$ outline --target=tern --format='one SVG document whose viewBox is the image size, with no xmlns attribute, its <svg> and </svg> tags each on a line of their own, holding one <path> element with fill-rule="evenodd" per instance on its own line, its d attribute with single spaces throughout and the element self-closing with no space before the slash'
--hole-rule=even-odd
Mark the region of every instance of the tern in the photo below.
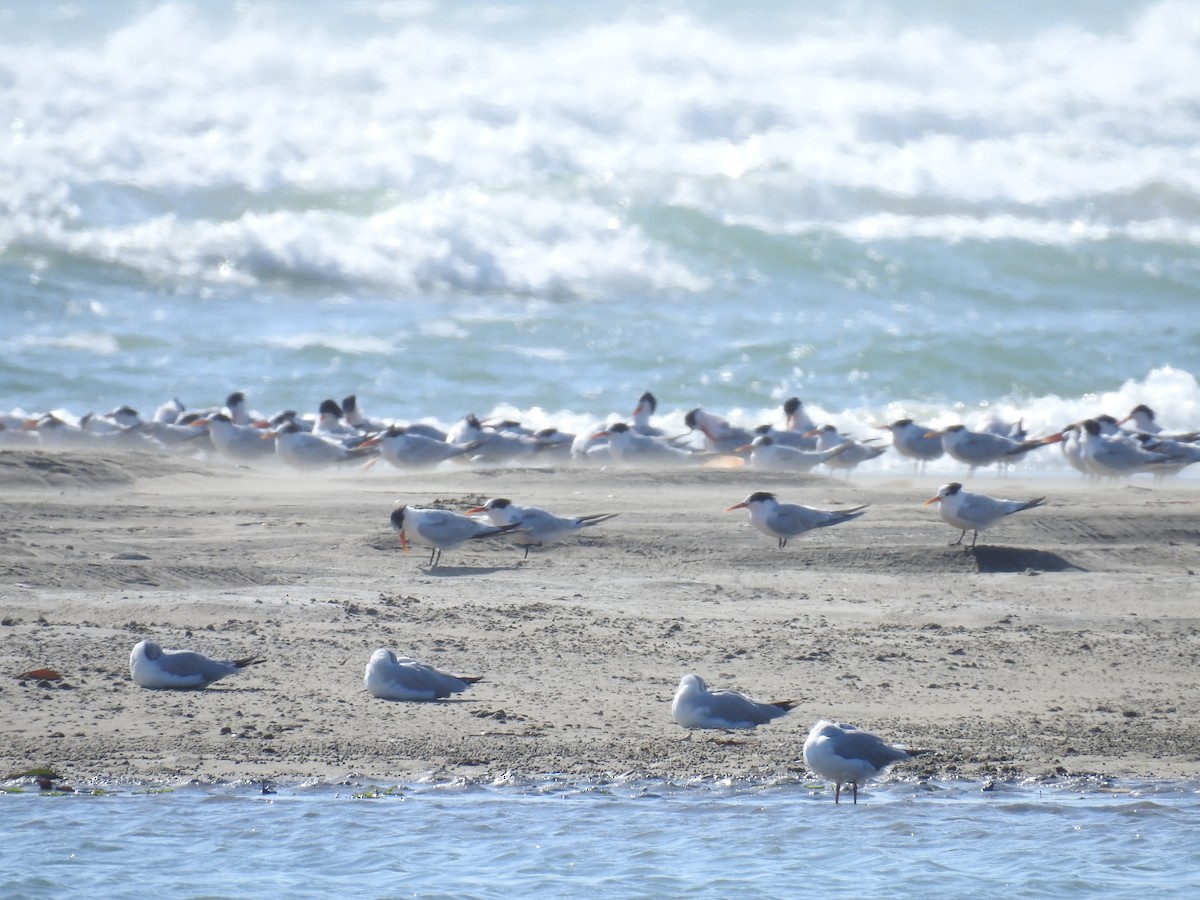
<svg viewBox="0 0 1200 900">
<path fill-rule="evenodd" d="M 391 526 L 398 532 L 402 549 L 407 553 L 408 541 L 431 548 L 430 567 L 435 567 L 439 564 L 442 551 L 456 547 L 467 541 L 493 537 L 521 528 L 519 524 L 491 526 L 463 514 L 449 510 L 401 506 L 390 514 Z"/>
<path fill-rule="evenodd" d="M 984 494 L 965 491 L 960 483 L 953 482 L 941 486 L 937 494 L 925 501 L 923 505 L 940 504 L 940 514 L 944 521 L 963 530 L 956 545 L 962 542 L 968 529 L 974 532 L 970 549 L 974 549 L 979 532 L 989 529 L 1014 513 L 1039 506 L 1045 501 L 1044 497 L 1023 501 L 1018 501 L 995 498 Z"/>
<path fill-rule="evenodd" d="M 201 427 L 206 425 L 211 442 L 218 452 L 233 459 L 244 461 L 258 460 L 275 455 L 275 445 L 261 440 L 268 433 L 263 429 L 248 425 L 240 425 L 235 422 L 225 413 L 218 413 L 207 418 L 202 418 L 192 422 L 193 426 Z"/>
<path fill-rule="evenodd" d="M 653 393 L 646 391 L 641 396 L 631 416 L 632 427 L 637 433 L 653 437 L 663 437 L 663 431 L 650 423 L 650 418 L 657 411 L 657 400 Z"/>
<path fill-rule="evenodd" d="M 887 743 L 879 737 L 850 725 L 819 720 L 812 728 L 804 744 L 803 757 L 807 766 L 820 777 L 835 782 L 835 804 L 840 802 L 840 792 L 843 785 L 851 785 L 853 793 L 853 800 L 856 805 L 858 785 L 878 776 L 893 764 L 907 760 L 926 751 L 911 751 Z"/>
<path fill-rule="evenodd" d="M 1122 434 L 1107 437 L 1102 434 L 1101 425 L 1096 419 L 1083 420 L 1080 435 L 1080 454 L 1083 464 L 1092 474 L 1102 477 L 1118 478 L 1171 465 L 1173 461 L 1165 454 L 1148 450 L 1134 437 Z"/>
<path fill-rule="evenodd" d="M 618 422 L 595 434 L 594 438 L 607 438 L 609 453 L 613 461 L 625 465 L 650 465 L 691 464 L 706 456 L 670 444 L 666 440 L 637 433 L 625 423 Z"/>
<path fill-rule="evenodd" d="M 986 431 L 981 432 L 971 431 L 960 423 L 941 430 L 926 433 L 929 437 L 940 436 L 945 452 L 954 459 L 968 465 L 972 471 L 976 468 L 999 462 L 1004 463 L 1016 461 L 1031 449 L 1060 441 L 1062 434 L 1054 434 L 1042 439 L 1028 440 L 1019 440 Z"/>
<path fill-rule="evenodd" d="M 287 420 L 276 429 L 262 432 L 261 439 L 274 438 L 276 454 L 284 462 L 297 469 L 310 470 L 325 468 L 336 464 L 369 458 L 377 453 L 375 447 L 362 442 L 356 446 L 350 446 L 327 434 L 305 432 L 294 420 Z"/>
<path fill-rule="evenodd" d="M 1179 441 L 1185 443 L 1195 442 L 1200 436 L 1200 431 L 1166 434 L 1162 426 L 1158 424 L 1154 410 L 1145 404 L 1138 404 L 1128 416 L 1118 422 L 1118 426 L 1123 426 L 1130 421 L 1134 424 L 1128 430 L 1133 432 L 1152 435 L 1158 438 Z"/>
<path fill-rule="evenodd" d="M 849 472 L 862 463 L 878 457 L 886 451 L 886 447 L 876 447 L 853 440 L 839 433 L 833 424 L 827 424 L 809 433 L 817 440 L 816 449 L 820 451 L 841 448 L 841 452 L 825 463 L 831 468 L 845 469 L 849 477 Z"/>
<path fill-rule="evenodd" d="M 901 418 L 888 425 L 877 426 L 891 433 L 894 449 L 901 455 L 914 460 L 915 464 L 920 467 L 926 463 L 940 458 L 945 452 L 940 435 L 935 435 L 929 427 L 917 424 L 910 418 Z"/>
<path fill-rule="evenodd" d="M 390 649 L 380 648 L 373 653 L 365 669 L 364 686 L 376 698 L 395 701 L 428 701 L 446 698 L 453 694 L 463 693 L 470 685 L 482 681 L 482 676 L 455 676 L 408 657 L 399 657 Z"/>
<path fill-rule="evenodd" d="M 862 515 L 866 505 L 836 511 L 812 508 L 790 503 L 780 503 L 773 493 L 766 492 L 754 492 L 743 501 L 726 508 L 725 513 L 740 509 L 747 509 L 753 526 L 769 536 L 776 538 L 780 549 L 785 547 L 789 539 L 812 529 L 840 524 Z"/>
<path fill-rule="evenodd" d="M 733 452 L 752 441 L 754 434 L 746 429 L 734 426 L 724 419 L 698 407 L 685 414 L 684 423 L 689 429 L 701 431 L 704 436 L 706 445 L 709 449 L 721 452 Z"/>
<path fill-rule="evenodd" d="M 785 420 L 785 429 L 790 431 L 803 433 L 810 432 L 817 427 L 815 423 L 804 409 L 802 401 L 798 397 L 793 397 L 784 402 L 783 409 Z"/>
<path fill-rule="evenodd" d="M 380 456 L 393 466 L 406 469 L 429 468 L 451 458 L 467 456 L 481 445 L 482 440 L 461 444 L 456 444 L 436 439 L 425 434 L 415 432 L 408 426 L 393 424 L 387 430 L 364 441 L 360 446 L 378 446 Z"/>
<path fill-rule="evenodd" d="M 743 693 L 733 690 L 709 690 L 701 676 L 687 673 L 681 680 L 672 702 L 671 712 L 674 722 L 687 730 L 700 729 L 727 730 L 756 728 L 786 714 L 799 703 L 795 700 L 768 702 L 756 700 Z"/>
<path fill-rule="evenodd" d="M 130 655 L 130 670 L 133 681 L 141 687 L 153 689 L 203 689 L 212 683 L 263 660 L 256 656 L 232 660 L 217 660 L 192 651 L 165 650 L 157 643 L 150 640 L 143 640 L 135 645 Z"/>
<path fill-rule="evenodd" d="M 749 452 L 749 467 L 760 470 L 807 472 L 822 463 L 826 463 L 852 446 L 854 442 L 846 441 L 828 450 L 807 450 L 785 444 L 770 434 L 760 432 L 750 444 L 736 449 L 738 453 Z M 781 434 L 792 434 L 792 432 L 781 432 Z"/>
<path fill-rule="evenodd" d="M 467 515 L 483 514 L 493 526 L 517 526 L 510 536 L 515 543 L 525 548 L 526 559 L 531 547 L 538 547 L 559 541 L 584 528 L 596 525 L 614 517 L 616 513 L 591 514 L 572 517 L 561 517 L 539 507 L 518 505 L 506 498 L 491 498 L 482 505 L 468 510 Z"/>
</svg>

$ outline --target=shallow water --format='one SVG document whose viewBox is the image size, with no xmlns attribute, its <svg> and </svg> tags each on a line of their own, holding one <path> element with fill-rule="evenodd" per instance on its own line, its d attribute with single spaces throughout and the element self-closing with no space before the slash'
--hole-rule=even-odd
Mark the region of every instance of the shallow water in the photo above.
<svg viewBox="0 0 1200 900">
<path fill-rule="evenodd" d="M 0 796 L 7 843 L 0 867 L 0 892 L 7 896 L 222 897 L 254 895 L 468 897 L 537 896 L 881 896 L 1190 896 L 1200 887 L 1200 849 L 1193 838 L 1200 812 L 1200 791 L 1191 783 L 999 785 L 884 783 L 862 793 L 859 805 L 835 805 L 827 788 L 795 782 L 778 784 L 656 783 L 575 784 L 551 780 L 523 785 L 391 785 L 277 786 L 275 795 L 262 796 L 258 785 L 188 786 L 165 793 L 127 788 L 102 796 L 40 796 L 35 792 Z"/>
</svg>

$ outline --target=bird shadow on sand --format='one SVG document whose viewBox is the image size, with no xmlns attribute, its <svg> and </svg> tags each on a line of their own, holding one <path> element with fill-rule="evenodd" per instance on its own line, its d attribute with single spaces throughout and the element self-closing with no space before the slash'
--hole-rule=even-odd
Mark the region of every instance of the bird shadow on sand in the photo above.
<svg viewBox="0 0 1200 900">
<path fill-rule="evenodd" d="M 1029 548 L 978 545 L 973 552 L 974 559 L 979 572 L 990 573 L 1038 571 L 1042 572 L 1087 571 L 1085 568 L 1069 561 L 1057 553 Z"/>
<path fill-rule="evenodd" d="M 422 574 L 434 577 L 453 577 L 469 575 L 483 575 L 512 570 L 515 566 L 453 566 L 439 565 L 435 567 L 424 566 L 420 567 Z"/>
</svg>

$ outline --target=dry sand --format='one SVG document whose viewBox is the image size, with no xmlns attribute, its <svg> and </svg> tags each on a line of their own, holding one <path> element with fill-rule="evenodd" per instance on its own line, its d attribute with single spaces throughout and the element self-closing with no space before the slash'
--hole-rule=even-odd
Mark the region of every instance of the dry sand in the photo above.
<svg viewBox="0 0 1200 900">
<path fill-rule="evenodd" d="M 144 455 L 8 451 L 0 453 L 0 774 L 48 765 L 70 779 L 106 781 L 493 778 L 502 776 L 803 777 L 801 745 L 815 718 L 837 718 L 933 753 L 893 770 L 896 777 L 1013 778 L 1082 773 L 1167 779 L 1200 775 L 1200 483 L 1190 480 L 1104 484 L 980 472 L 967 486 L 1013 499 L 1048 495 L 1046 507 L 1021 513 L 982 537 L 975 554 L 950 544 L 958 535 L 922 502 L 956 474 L 841 478 L 768 475 L 739 470 L 452 469 L 414 475 L 385 470 L 299 475 Z M 464 509 L 494 495 L 571 514 L 617 512 L 619 517 L 524 560 L 514 547 L 493 542 L 445 552 L 441 567 L 429 570 L 423 550 L 403 555 L 387 517 L 397 502 Z M 669 718 L 677 680 L 689 672 L 765 699 L 801 699 L 795 712 L 751 734 L 698 733 L 691 741 Z M 129 680 L 128 651 L 143 637 L 225 658 L 260 653 L 268 661 L 199 692 L 148 691 Z M 454 701 L 420 704 L 374 700 L 361 684 L 365 662 L 380 645 L 483 680 Z M 812 506 L 872 504 L 865 517 L 794 540 L 783 550 L 724 508 L 760 488 Z M 63 674 L 62 684 L 13 677 L 42 666 Z"/>
</svg>

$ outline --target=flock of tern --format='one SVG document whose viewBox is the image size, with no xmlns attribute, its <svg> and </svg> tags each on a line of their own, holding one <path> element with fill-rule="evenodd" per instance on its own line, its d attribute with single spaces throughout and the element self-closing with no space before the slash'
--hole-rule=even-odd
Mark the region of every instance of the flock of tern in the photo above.
<svg viewBox="0 0 1200 900">
<path fill-rule="evenodd" d="M 1104 414 L 1069 424 L 1043 437 L 1029 438 L 1020 422 L 993 421 L 976 431 L 960 423 L 938 429 L 903 418 L 877 428 L 891 433 L 890 446 L 874 438 L 855 439 L 831 424 L 816 425 L 797 397 L 783 404 L 783 422 L 744 429 L 699 406 L 683 414 L 684 433 L 672 436 L 652 422 L 658 403 L 652 392 L 642 394 L 628 420 L 599 424 L 575 434 L 552 428 L 533 430 L 515 421 L 489 421 L 468 413 L 446 430 L 430 423 L 372 419 L 363 412 L 355 395 L 322 401 L 314 415 L 287 409 L 267 416 L 250 410 L 244 392 L 233 392 L 222 407 L 188 411 L 177 399 L 161 404 L 148 419 L 129 406 L 78 417 L 61 410 L 32 415 L 17 411 L 0 415 L 0 447 L 118 447 L 212 455 L 248 465 L 274 458 L 293 468 L 310 471 L 354 464 L 371 466 L 381 460 L 401 470 L 426 469 L 454 460 L 481 465 L 547 461 L 653 467 L 734 462 L 754 469 L 807 472 L 818 466 L 846 474 L 890 450 L 921 468 L 944 457 L 965 465 L 970 473 L 989 465 L 1005 468 L 1052 444 L 1059 444 L 1067 463 L 1091 478 L 1119 478 L 1145 472 L 1164 477 L 1200 460 L 1200 431 L 1165 434 L 1148 405 L 1138 405 L 1123 419 Z"/>
<path fill-rule="evenodd" d="M 820 465 L 848 472 L 888 450 L 873 439 L 858 441 L 829 425 L 816 427 L 795 397 L 784 405 L 784 425 L 743 429 L 699 407 L 683 416 L 689 433 L 671 438 L 650 422 L 658 403 L 649 391 L 642 396 L 628 422 L 614 422 L 574 436 L 551 429 L 533 432 L 514 422 L 485 423 L 470 414 L 445 431 L 427 424 L 371 420 L 361 412 L 354 396 L 323 402 L 314 417 L 287 411 L 263 418 L 249 412 L 243 393 L 235 392 L 221 408 L 187 413 L 176 400 L 164 405 L 147 421 L 129 406 L 74 421 L 60 413 L 0 416 L 0 447 L 109 445 L 211 453 L 250 465 L 273 457 L 297 469 L 310 470 L 355 463 L 373 465 L 380 459 L 400 469 L 430 468 L 452 460 L 502 464 L 547 455 L 584 462 L 621 465 L 701 464 L 729 455 L 754 469 L 807 472 Z M 1050 444 L 1059 444 L 1070 465 L 1091 478 L 1114 478 L 1149 472 L 1161 477 L 1200 460 L 1200 433 L 1164 434 L 1144 404 L 1120 420 L 1102 414 L 1033 440 L 1017 425 L 999 423 L 977 432 L 959 424 L 936 430 L 904 418 L 879 427 L 891 433 L 893 450 L 921 467 L 945 455 L 969 467 L 1007 466 Z M 444 551 L 478 539 L 503 538 L 526 550 L 554 543 L 614 517 L 613 512 L 566 517 L 499 497 L 465 511 L 401 506 L 389 518 L 406 552 L 410 542 L 430 549 L 429 566 L 437 566 Z M 837 803 L 843 786 L 850 786 L 856 804 L 859 785 L 917 754 L 849 725 L 820 720 L 811 728 L 802 751 L 807 767 L 834 785 Z M 683 729 L 746 730 L 784 716 L 799 704 L 794 700 L 764 702 L 734 690 L 710 690 L 699 675 L 684 675 L 671 704 L 672 719 Z M 133 682 L 150 689 L 200 689 L 261 661 L 255 657 L 221 661 L 193 651 L 164 650 L 154 641 L 142 640 L 129 655 Z M 383 647 L 373 652 L 363 682 L 371 696 L 393 701 L 434 701 L 462 693 L 482 678 L 449 674 Z M 725 511 L 746 509 L 752 526 L 785 547 L 789 540 L 810 530 L 842 524 L 865 514 L 866 506 L 830 511 L 781 502 L 774 494 L 758 490 Z M 1008 500 L 966 490 L 960 482 L 944 484 L 924 505 L 938 504 L 942 519 L 974 537 L 1014 514 L 1041 505 L 1046 499 Z"/>
</svg>

